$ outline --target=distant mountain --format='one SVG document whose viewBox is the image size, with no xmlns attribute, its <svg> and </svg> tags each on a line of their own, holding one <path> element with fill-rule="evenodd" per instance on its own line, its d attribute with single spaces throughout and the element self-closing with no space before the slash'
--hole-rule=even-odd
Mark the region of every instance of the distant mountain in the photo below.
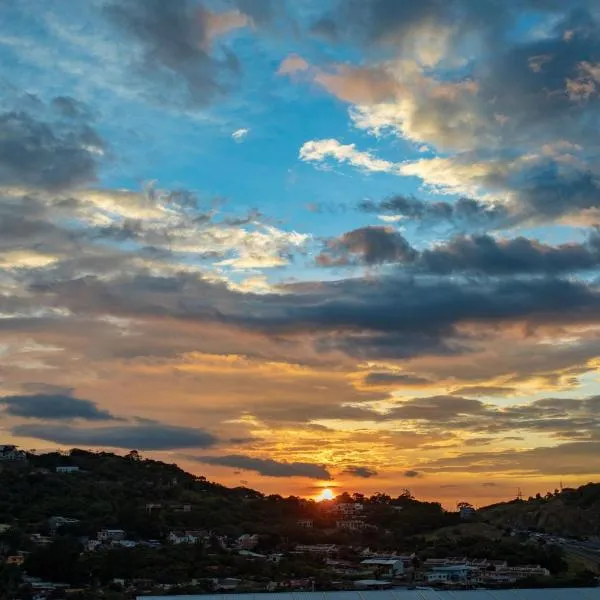
<svg viewBox="0 0 600 600">
<path fill-rule="evenodd" d="M 600 483 L 590 483 L 576 489 L 568 488 L 541 496 L 532 497 L 527 500 L 514 500 L 509 502 L 496 504 L 482 508 L 478 512 L 480 519 L 498 526 L 522 529 L 530 529 L 565 536 L 600 536 Z"/>
</svg>

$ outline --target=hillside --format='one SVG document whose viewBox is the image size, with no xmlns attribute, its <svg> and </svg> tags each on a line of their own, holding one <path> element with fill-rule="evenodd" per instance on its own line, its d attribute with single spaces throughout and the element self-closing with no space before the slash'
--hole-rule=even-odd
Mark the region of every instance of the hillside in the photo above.
<svg viewBox="0 0 600 600">
<path fill-rule="evenodd" d="M 196 592 L 222 590 L 220 581 L 232 581 L 236 591 L 264 591 L 268 589 L 349 589 L 357 577 L 364 577 L 363 553 L 404 554 L 418 565 L 429 559 L 469 556 L 473 559 L 504 561 L 512 568 L 522 564 L 542 565 L 560 583 L 567 568 L 561 549 L 552 545 L 528 544 L 508 534 L 506 522 L 511 505 L 488 507 L 488 515 L 498 523 L 462 522 L 458 513 L 445 511 L 439 503 L 418 501 L 406 490 L 396 498 L 380 493 L 371 496 L 343 493 L 331 501 L 318 502 L 295 497 L 267 496 L 247 488 L 229 488 L 185 472 L 175 465 L 147 459 L 133 451 L 126 456 L 75 449 L 68 453 L 28 454 L 26 460 L 0 462 L 0 598 L 34 598 L 30 582 L 53 582 L 96 592 L 89 598 L 105 597 L 105 592 L 116 586 L 130 598 L 140 591 L 154 592 L 174 586 Z M 12 595 L 2 596 L 2 589 L 12 589 Z M 590 584 L 589 572 L 580 582 Z M 590 502 L 589 492 L 579 502 Z"/>
<path fill-rule="evenodd" d="M 524 530 L 529 529 L 564 536 L 600 536 L 600 483 L 590 483 L 576 489 L 568 488 L 543 497 L 539 495 L 527 500 L 514 500 L 510 502 L 501 503 L 482 508 L 477 512 L 481 519 L 494 525 Z"/>
</svg>

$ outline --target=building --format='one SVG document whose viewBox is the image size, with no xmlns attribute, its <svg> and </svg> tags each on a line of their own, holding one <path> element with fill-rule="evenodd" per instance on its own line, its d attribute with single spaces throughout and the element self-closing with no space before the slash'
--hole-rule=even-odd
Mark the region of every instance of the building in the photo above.
<svg viewBox="0 0 600 600">
<path fill-rule="evenodd" d="M 549 570 L 538 565 L 524 565 L 522 566 L 517 566 L 497 568 L 496 573 L 500 575 L 504 575 L 512 577 L 516 580 L 531 577 L 547 577 L 551 575 Z"/>
<path fill-rule="evenodd" d="M 367 567 L 372 569 L 376 572 L 378 576 L 394 578 L 392 577 L 399 577 L 403 576 L 405 571 L 404 566 L 404 562 L 399 558 L 392 559 L 378 558 L 369 558 L 360 562 L 361 566 Z"/>
<path fill-rule="evenodd" d="M 99 531 L 97 535 L 97 539 L 103 542 L 107 541 L 124 540 L 126 536 L 126 532 L 121 529 L 104 529 Z"/>
<path fill-rule="evenodd" d="M 75 525 L 79 523 L 79 519 L 70 518 L 59 516 L 54 516 L 49 519 L 49 527 L 52 532 L 56 532 L 60 527 L 67 526 Z"/>
<path fill-rule="evenodd" d="M 305 519 L 300 519 L 297 521 L 297 525 L 301 527 L 308 528 L 312 528 L 314 527 L 314 523 L 313 519 L 307 518 Z"/>
<path fill-rule="evenodd" d="M 301 553 L 316 554 L 323 554 L 328 555 L 337 552 L 338 548 L 335 544 L 314 544 L 312 545 L 297 545 L 295 548 L 296 551 Z"/>
<path fill-rule="evenodd" d="M 18 450 L 17 446 L 13 445 L 8 445 L 0 445 L 0 461 L 7 462 L 22 462 L 27 460 L 26 451 Z"/>
<path fill-rule="evenodd" d="M 362 520 L 356 519 L 351 519 L 345 520 L 336 521 L 336 528 L 341 529 L 353 531 L 361 531 L 368 528 L 371 528 L 372 526 Z"/>
<path fill-rule="evenodd" d="M 475 516 L 476 512 L 475 508 L 469 505 L 465 506 L 462 506 L 459 511 L 460 518 L 464 520 L 468 520 L 471 519 Z"/>
<path fill-rule="evenodd" d="M 259 541 L 259 536 L 255 534 L 243 534 L 237 539 L 236 544 L 236 548 L 241 549 L 252 550 L 258 545 Z"/>
<path fill-rule="evenodd" d="M 359 503 L 340 503 L 335 506 L 336 512 L 341 515 L 347 516 L 351 516 L 360 514 L 363 512 L 364 508 L 363 504 Z"/>
<path fill-rule="evenodd" d="M 441 582 L 439 583 L 455 583 L 464 582 L 472 579 L 472 576 L 479 571 L 479 569 L 466 564 L 447 564 L 432 567 L 430 571 L 425 572 L 424 576 L 426 581 L 429 583 Z"/>
<path fill-rule="evenodd" d="M 357 590 L 376 590 L 391 589 L 393 584 L 389 581 L 376 580 L 372 579 L 365 579 L 363 580 L 358 580 L 354 582 L 354 585 Z"/>
<path fill-rule="evenodd" d="M 201 537 L 192 532 L 186 531 L 171 531 L 168 536 L 168 541 L 173 544 L 194 544 L 201 541 Z"/>
<path fill-rule="evenodd" d="M 56 473 L 75 473 L 80 471 L 79 467 L 77 466 L 57 466 L 56 469 Z"/>
</svg>

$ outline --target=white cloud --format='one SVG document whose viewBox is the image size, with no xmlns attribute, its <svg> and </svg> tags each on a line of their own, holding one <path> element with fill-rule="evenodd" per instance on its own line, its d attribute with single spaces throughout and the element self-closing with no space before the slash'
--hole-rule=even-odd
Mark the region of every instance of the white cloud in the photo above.
<svg viewBox="0 0 600 600">
<path fill-rule="evenodd" d="M 400 174 L 401 164 L 392 162 L 373 156 L 370 152 L 357 150 L 355 144 L 343 144 L 335 139 L 324 139 L 320 140 L 312 140 L 305 143 L 301 148 L 299 153 L 299 157 L 303 162 L 324 163 L 329 157 L 341 163 L 346 163 L 357 168 L 370 172 L 385 172 L 389 173 Z"/>
<path fill-rule="evenodd" d="M 250 131 L 250 129 L 248 128 L 240 128 L 232 133 L 231 137 L 237 142 L 240 143 L 246 138 Z"/>
</svg>

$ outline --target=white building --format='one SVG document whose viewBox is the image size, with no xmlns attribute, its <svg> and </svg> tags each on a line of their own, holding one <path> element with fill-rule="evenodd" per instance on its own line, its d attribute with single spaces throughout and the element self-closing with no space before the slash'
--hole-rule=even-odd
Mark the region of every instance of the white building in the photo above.
<svg viewBox="0 0 600 600">
<path fill-rule="evenodd" d="M 26 460 L 26 452 L 18 449 L 16 445 L 0 445 L 0 461 L 11 462 L 17 462 Z"/>
<path fill-rule="evenodd" d="M 478 569 L 465 564 L 455 564 L 453 565 L 445 565 L 433 566 L 430 571 L 429 571 L 424 574 L 425 578 L 428 583 L 439 582 L 463 582 L 469 580 L 473 571 Z"/>
<path fill-rule="evenodd" d="M 379 575 L 389 577 L 399 577 L 403 575 L 405 571 L 404 566 L 404 562 L 399 558 L 393 558 L 389 559 L 381 558 L 370 558 L 361 561 L 361 565 L 369 568 L 373 568 Z"/>
<path fill-rule="evenodd" d="M 341 529 L 353 531 L 361 531 L 365 529 L 372 527 L 363 521 L 358 519 L 350 519 L 348 520 L 344 520 L 336 521 L 336 528 Z"/>
<path fill-rule="evenodd" d="M 126 535 L 125 531 L 121 529 L 104 529 L 99 531 L 97 535 L 97 539 L 104 542 L 107 541 L 120 540 L 124 540 Z"/>
<path fill-rule="evenodd" d="M 336 511 L 341 514 L 345 516 L 349 516 L 356 515 L 362 513 L 364 508 L 363 504 L 359 503 L 340 503 L 336 505 Z"/>
<path fill-rule="evenodd" d="M 56 473 L 75 473 L 80 471 L 79 467 L 77 466 L 57 466 L 56 469 Z"/>
</svg>

